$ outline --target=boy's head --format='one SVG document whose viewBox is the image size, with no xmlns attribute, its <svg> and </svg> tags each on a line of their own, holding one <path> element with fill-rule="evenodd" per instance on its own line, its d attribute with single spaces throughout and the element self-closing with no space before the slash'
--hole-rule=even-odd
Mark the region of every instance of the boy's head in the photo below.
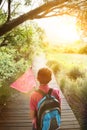
<svg viewBox="0 0 87 130">
<path fill-rule="evenodd" d="M 48 68 L 42 68 L 38 71 L 37 78 L 41 85 L 42 84 L 48 84 L 51 79 L 52 73 Z"/>
</svg>

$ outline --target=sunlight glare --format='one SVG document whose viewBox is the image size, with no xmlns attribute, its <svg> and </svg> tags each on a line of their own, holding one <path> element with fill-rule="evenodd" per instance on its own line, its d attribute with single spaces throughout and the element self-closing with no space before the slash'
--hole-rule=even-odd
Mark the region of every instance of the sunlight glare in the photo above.
<svg viewBox="0 0 87 130">
<path fill-rule="evenodd" d="M 55 18 L 42 19 L 38 21 L 39 25 L 44 29 L 45 29 L 46 34 L 50 43 L 55 44 L 70 44 L 75 42 L 79 40 L 80 40 L 80 36 L 78 34 L 76 24 L 76 18 L 71 16 L 63 15 L 65 16 L 53 17 Z"/>
</svg>

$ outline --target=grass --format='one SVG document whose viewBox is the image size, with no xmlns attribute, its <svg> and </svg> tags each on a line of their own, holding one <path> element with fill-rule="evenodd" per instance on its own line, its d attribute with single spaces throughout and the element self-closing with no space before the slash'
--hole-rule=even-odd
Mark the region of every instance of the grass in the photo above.
<svg viewBox="0 0 87 130">
<path fill-rule="evenodd" d="M 47 54 L 47 56 L 48 62 L 54 60 L 52 61 L 57 61 L 52 64 L 57 63 L 59 63 L 61 67 L 60 66 L 61 70 L 59 72 L 59 70 L 57 71 L 56 69 L 57 74 L 56 72 L 56 78 L 60 86 L 60 87 L 68 102 L 76 116 L 81 126 L 82 130 L 87 130 L 87 55 L 71 54 L 59 54 L 55 52 L 56 53 Z"/>
<path fill-rule="evenodd" d="M 75 66 L 79 66 L 81 70 L 82 69 L 87 67 L 87 55 L 73 54 L 62 54 L 58 53 L 60 54 L 56 53 L 52 52 L 54 53 L 49 54 L 51 53 L 47 54 L 47 59 L 50 60 L 54 60 L 58 62 L 66 69 L 70 69 Z"/>
</svg>

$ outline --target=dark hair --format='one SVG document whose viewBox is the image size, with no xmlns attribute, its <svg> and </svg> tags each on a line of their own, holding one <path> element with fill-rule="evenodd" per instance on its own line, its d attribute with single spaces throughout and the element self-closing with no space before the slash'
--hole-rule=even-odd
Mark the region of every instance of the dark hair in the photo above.
<svg viewBox="0 0 87 130">
<path fill-rule="evenodd" d="M 37 77 L 38 81 L 42 84 L 46 84 L 50 82 L 49 81 L 51 80 L 52 73 L 51 70 L 50 70 L 47 68 L 41 68 L 38 72 Z"/>
</svg>

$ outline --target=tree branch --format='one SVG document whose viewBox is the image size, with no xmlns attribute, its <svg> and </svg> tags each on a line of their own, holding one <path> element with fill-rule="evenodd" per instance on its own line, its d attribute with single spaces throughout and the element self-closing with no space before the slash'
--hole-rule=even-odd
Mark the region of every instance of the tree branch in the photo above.
<svg viewBox="0 0 87 130">
<path fill-rule="evenodd" d="M 5 0 L 1 0 L 0 3 L 0 8 L 1 10 L 5 2 Z"/>
<path fill-rule="evenodd" d="M 11 0 L 8 0 L 8 12 L 7 23 L 10 19 L 11 13 L 11 6 L 10 6 L 11 4 Z"/>
<path fill-rule="evenodd" d="M 64 11 L 63 8 L 64 7 L 66 7 L 67 10 L 71 9 L 69 10 L 73 13 L 71 14 L 75 14 L 73 12 L 73 10 L 81 10 L 81 7 L 79 5 L 80 3 L 83 7 L 85 5 L 86 8 L 87 2 L 85 0 L 81 2 L 81 0 L 76 0 L 78 1 L 74 0 L 70 1 L 71 0 L 54 0 L 49 2 L 48 2 L 39 7 L 28 12 L 10 21 L 9 21 L 1 26 L 0 27 L 0 36 L 1 36 L 12 30 L 12 29 L 21 24 L 27 20 L 31 20 L 36 19 L 45 18 L 59 15 L 64 13 L 65 12 L 68 13 L 68 11 Z M 47 15 L 48 14 L 53 11 L 57 11 L 53 14 Z M 63 12 L 59 11 L 62 10 Z"/>
<path fill-rule="evenodd" d="M 52 1 L 45 4 L 35 9 L 30 11 L 27 13 L 20 16 L 19 17 L 12 20 L 6 23 L 1 26 L 0 27 L 0 36 L 1 36 L 10 31 L 15 27 L 27 20 L 31 20 L 36 19 L 38 15 L 42 13 L 44 11 L 51 9 L 53 7 L 63 3 L 69 0 L 54 0 L 56 1 Z"/>
</svg>

